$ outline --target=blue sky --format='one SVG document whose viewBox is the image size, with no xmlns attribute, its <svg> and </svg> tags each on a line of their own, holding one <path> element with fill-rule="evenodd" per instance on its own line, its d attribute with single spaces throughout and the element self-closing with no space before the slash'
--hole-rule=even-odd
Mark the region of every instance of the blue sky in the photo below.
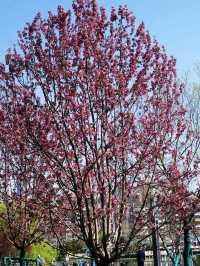
<svg viewBox="0 0 200 266">
<path fill-rule="evenodd" d="M 146 28 L 150 31 L 151 35 L 156 37 L 160 44 L 164 45 L 169 55 L 174 55 L 177 59 L 177 67 L 179 75 L 183 75 L 188 70 L 192 71 L 194 64 L 200 60 L 200 0 L 194 0 L 191 1 L 185 0 L 106 0 L 99 0 L 98 3 L 108 8 L 122 4 L 126 4 L 136 17 L 138 22 L 142 20 L 145 22 Z M 16 31 L 22 29 L 26 22 L 31 22 L 35 14 L 39 11 L 46 17 L 48 10 L 56 11 L 56 6 L 60 4 L 67 8 L 71 8 L 72 0 L 0 0 L 1 5 L 0 12 L 0 61 L 4 60 L 4 55 L 7 49 L 16 43 L 17 37 Z"/>
</svg>

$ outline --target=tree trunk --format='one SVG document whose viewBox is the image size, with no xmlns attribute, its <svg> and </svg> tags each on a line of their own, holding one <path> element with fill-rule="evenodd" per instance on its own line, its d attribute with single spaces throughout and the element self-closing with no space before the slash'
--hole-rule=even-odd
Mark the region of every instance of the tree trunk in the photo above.
<svg viewBox="0 0 200 266">
<path fill-rule="evenodd" d="M 20 254 L 19 259 L 20 266 L 26 266 L 24 264 L 24 260 L 26 253 L 25 249 L 23 246 L 20 250 Z"/>
<path fill-rule="evenodd" d="M 184 247 L 183 256 L 184 262 L 184 266 L 192 266 L 192 246 L 191 231 L 187 223 L 185 223 L 184 230 Z"/>
</svg>

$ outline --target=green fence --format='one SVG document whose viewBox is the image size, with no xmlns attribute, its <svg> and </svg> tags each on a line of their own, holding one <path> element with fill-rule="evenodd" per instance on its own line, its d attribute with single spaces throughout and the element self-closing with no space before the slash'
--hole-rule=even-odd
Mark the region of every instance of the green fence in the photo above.
<svg viewBox="0 0 200 266">
<path fill-rule="evenodd" d="M 8 256 L 6 257 L 7 256 L 1 258 L 1 266 L 19 266 L 20 264 L 20 258 L 18 257 L 12 257 Z M 29 259 L 28 258 L 24 258 L 23 261 L 23 265 L 26 266 L 38 266 L 37 264 L 37 260 Z"/>
</svg>

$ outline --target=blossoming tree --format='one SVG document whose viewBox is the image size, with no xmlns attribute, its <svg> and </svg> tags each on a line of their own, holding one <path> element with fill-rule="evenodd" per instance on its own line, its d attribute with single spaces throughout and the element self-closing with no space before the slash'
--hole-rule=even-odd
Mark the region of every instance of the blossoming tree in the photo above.
<svg viewBox="0 0 200 266">
<path fill-rule="evenodd" d="M 103 7 L 99 8 L 95 0 L 75 0 L 71 11 L 65 11 L 62 7 L 58 7 L 58 13 L 54 16 L 50 11 L 47 19 L 43 19 L 40 14 L 19 33 L 19 42 L 20 52 L 11 49 L 6 56 L 6 65 L 1 65 L 1 87 L 9 101 L 11 123 L 17 126 L 19 136 L 23 136 L 24 142 L 36 152 L 45 163 L 45 168 L 40 170 L 48 178 L 51 189 L 59 188 L 57 193 L 58 199 L 51 200 L 51 193 L 46 193 L 46 200 L 57 209 L 52 220 L 52 227 L 58 231 L 68 231 L 85 242 L 97 265 L 107 265 L 121 256 L 131 244 L 140 241 L 148 235 L 148 230 L 144 230 L 145 226 L 151 226 L 152 211 L 165 211 L 163 204 L 171 204 L 173 197 L 177 193 L 166 195 L 163 188 L 176 186 L 177 173 L 175 164 L 171 165 L 171 173 L 170 178 L 164 171 L 160 162 L 167 159 L 172 161 L 174 142 L 184 133 L 184 109 L 178 100 L 182 89 L 176 81 L 175 59 L 166 55 L 164 48 L 160 48 L 156 40 L 152 40 L 143 23 L 136 27 L 135 18 L 126 8 L 121 6 L 116 11 L 113 7 L 109 17 Z M 125 225 L 129 215 L 128 234 Z M 154 204 L 148 204 L 153 197 Z"/>
</svg>

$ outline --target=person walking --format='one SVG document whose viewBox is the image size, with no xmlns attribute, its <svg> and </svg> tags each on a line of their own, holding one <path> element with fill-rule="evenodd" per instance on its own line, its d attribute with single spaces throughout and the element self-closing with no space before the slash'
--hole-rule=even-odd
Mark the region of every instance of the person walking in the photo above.
<svg viewBox="0 0 200 266">
<path fill-rule="evenodd" d="M 145 256 L 145 252 L 143 247 L 140 247 L 137 253 L 137 258 L 138 266 L 144 266 Z"/>
</svg>

